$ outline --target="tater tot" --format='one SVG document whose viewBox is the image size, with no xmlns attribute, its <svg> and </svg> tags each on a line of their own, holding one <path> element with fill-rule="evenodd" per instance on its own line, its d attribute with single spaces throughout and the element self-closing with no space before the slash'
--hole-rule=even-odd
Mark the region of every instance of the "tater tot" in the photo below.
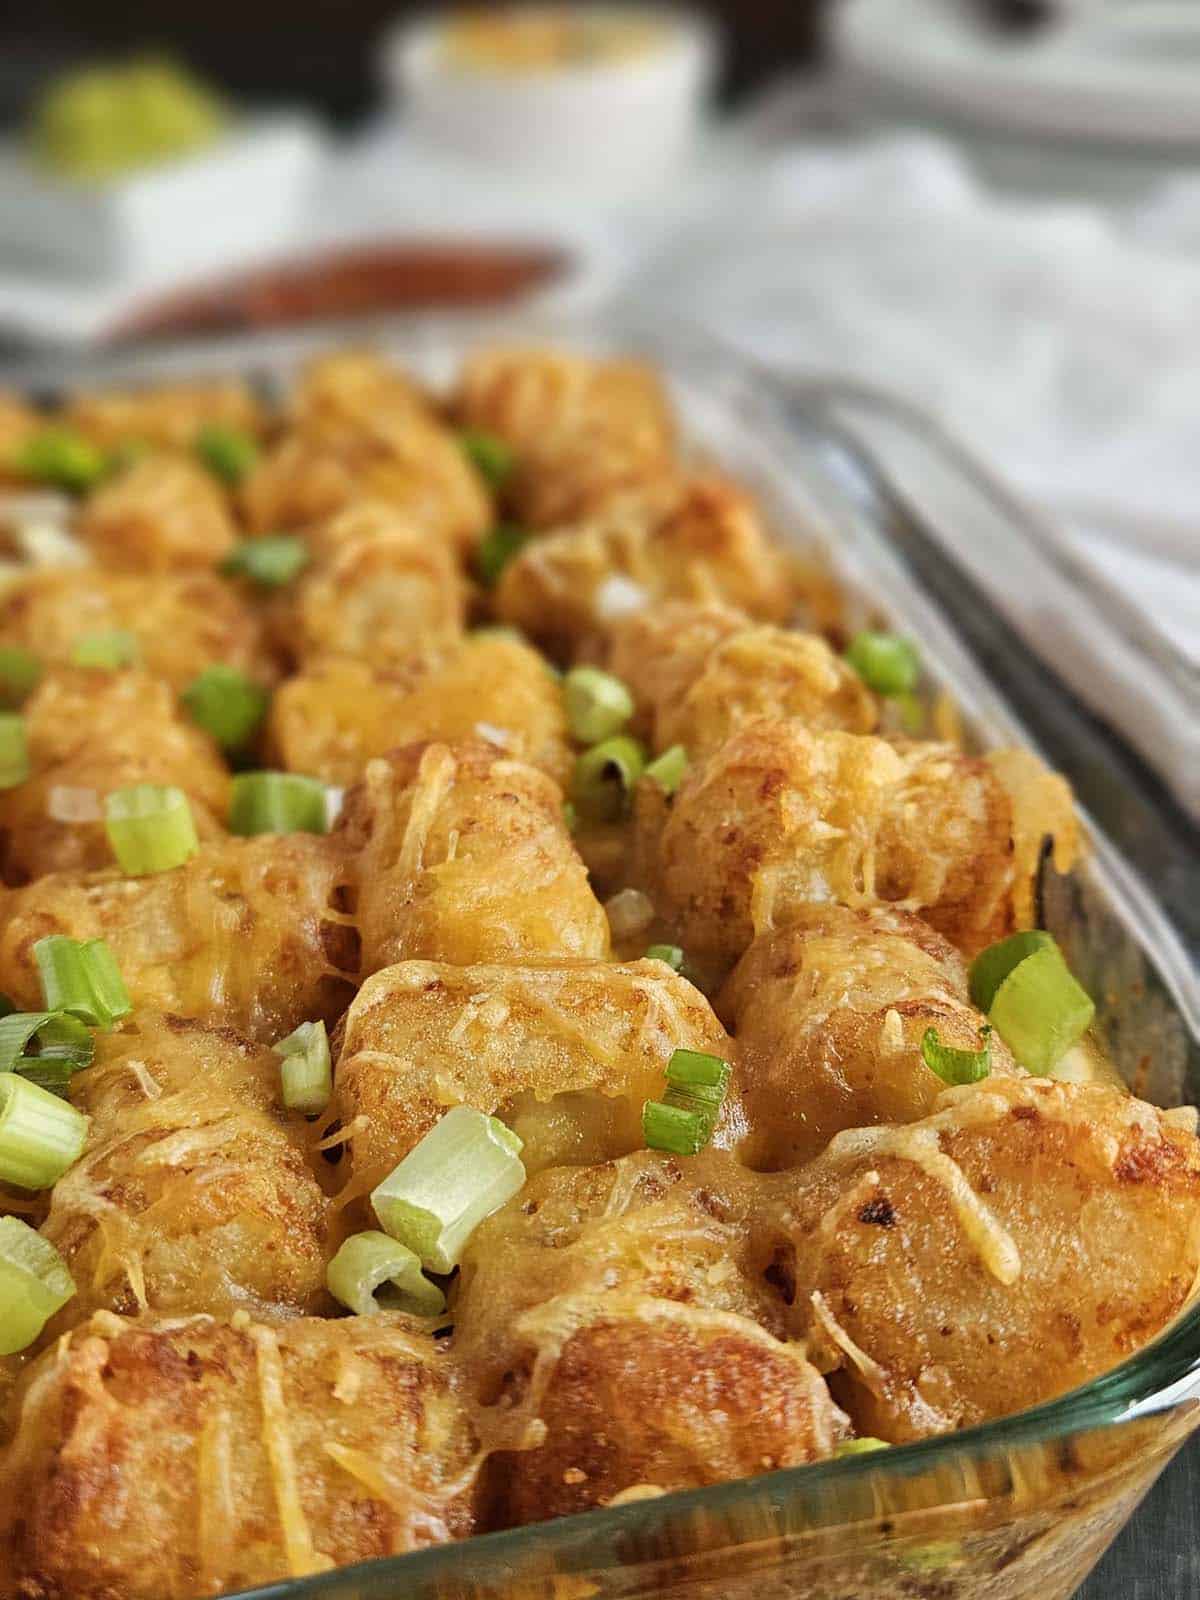
<svg viewBox="0 0 1200 1600">
<path fill-rule="evenodd" d="M 165 679 L 177 690 L 183 690 L 204 668 L 219 662 L 233 666 L 255 679 L 271 682 L 278 670 L 267 649 L 261 620 L 228 580 L 208 573 L 149 575 L 103 573 L 83 567 L 35 570 L 0 587 L 0 644 L 24 648 L 46 663 L 69 663 L 79 637 L 95 632 L 129 631 L 137 642 L 142 663 L 149 672 Z"/>
<path fill-rule="evenodd" d="M 764 1273 L 771 1262 L 752 1220 L 758 1181 L 719 1152 L 682 1162 L 655 1152 L 643 1152 L 601 1167 L 550 1170 L 531 1180 L 520 1196 L 476 1231 L 464 1261 L 456 1306 L 456 1351 L 479 1399 L 547 1428 L 544 1445 L 501 1456 L 497 1464 L 507 1520 L 521 1522 L 587 1509 L 637 1485 L 669 1489 L 714 1482 L 828 1455 L 841 1431 L 841 1417 L 800 1347 L 782 1342 L 786 1306 Z"/>
<path fill-rule="evenodd" d="M 293 425 L 242 485 L 242 505 L 251 528 L 262 533 L 303 526 L 340 511 L 359 499 L 370 498 L 388 502 L 416 528 L 463 555 L 472 549 L 492 520 L 491 503 L 479 476 L 468 461 L 456 437 L 436 419 L 408 380 L 370 356 L 353 356 L 317 363 L 302 384 L 293 409 Z"/>
<path fill-rule="evenodd" d="M 46 674 L 23 709 L 31 771 L 28 781 L 0 794 L 0 855 L 5 881 L 16 885 L 48 873 L 81 871 L 112 865 L 113 856 L 103 821 L 105 796 L 115 789 L 141 783 L 176 785 L 188 795 L 199 835 L 204 838 L 220 836 L 228 808 L 229 774 L 211 739 L 183 717 L 169 685 L 138 670 L 104 671 L 59 667 Z"/>
<path fill-rule="evenodd" d="M 405 662 L 423 644 L 461 633 L 465 615 L 466 589 L 452 550 L 383 502 L 358 502 L 311 531 L 308 538 L 313 561 L 287 593 L 278 622 L 281 646 L 295 659 L 342 655 L 361 658 L 376 667 Z"/>
<path fill-rule="evenodd" d="M 693 759 L 712 750 L 745 722 L 762 715 L 793 717 L 809 728 L 871 733 L 878 723 L 878 706 L 857 673 L 838 657 L 822 637 L 755 624 L 726 606 L 669 602 L 637 612 L 613 624 L 610 669 L 630 687 L 656 750 L 682 744 Z"/>
<path fill-rule="evenodd" d="M 284 767 L 344 787 L 360 780 L 368 761 L 397 747 L 422 740 L 482 739 L 504 754 L 528 762 L 565 785 L 573 762 L 560 689 L 538 652 L 514 638 L 485 632 L 426 649 L 385 670 L 375 672 L 364 661 L 336 659 L 319 662 L 285 682 L 274 697 L 269 724 L 270 744 Z"/>
<path fill-rule="evenodd" d="M 194 570 L 210 572 L 227 556 L 238 534 L 225 497 L 208 471 L 187 457 L 162 454 L 140 460 L 97 489 L 84 504 L 78 519 L 77 534 L 100 566 L 108 570 L 150 574 Z"/>
<path fill-rule="evenodd" d="M 184 1600 L 302 1576 L 463 1536 L 472 1530 L 478 1458 L 470 1411 L 459 1398 L 453 1367 L 429 1339 L 414 1333 L 405 1318 L 388 1313 L 337 1320 L 297 1319 L 277 1327 L 250 1321 L 227 1323 L 207 1317 L 133 1324 L 102 1312 L 30 1368 L 10 1403 L 16 1433 L 4 1461 L 0 1551 L 18 1593 L 53 1600 Z"/>
<path fill-rule="evenodd" d="M 1156 1335 L 1184 1307 L 1200 1266 L 1200 1237 L 1195 1226 L 1200 1188 L 1200 1144 L 1188 1124 L 1114 1089 L 1025 1078 L 992 1078 L 979 1085 L 947 1090 L 930 1118 L 902 1127 L 843 1131 L 823 1156 L 795 1177 L 781 1212 L 793 1242 L 796 1326 L 819 1367 L 839 1370 L 834 1390 L 861 1432 L 896 1441 L 969 1426 L 1062 1394 L 1121 1361 Z"/>
<path fill-rule="evenodd" d="M 142 1011 L 113 1034 L 97 1034 L 95 1063 L 70 1081 L 70 1098 L 91 1120 L 84 1157 L 55 1186 L 43 1232 L 63 1256 L 75 1281 L 77 1294 L 48 1326 L 52 1337 L 101 1308 L 123 1313 L 230 1315 L 240 1307 L 278 1316 L 324 1309 L 328 1202 L 306 1163 L 302 1118 L 289 1127 L 282 1114 L 279 1056 L 224 1029 L 213 1029 L 183 1018 Z"/>
<path fill-rule="evenodd" d="M 730 1058 L 731 1045 L 702 994 L 660 962 L 574 962 L 456 967 L 410 960 L 382 970 L 366 981 L 346 1014 L 334 1089 L 342 1124 L 356 1126 L 351 1148 L 356 1181 L 365 1169 L 377 1182 L 434 1126 L 450 1104 L 463 1103 L 501 1119 L 521 1136 L 525 1169 L 600 1161 L 643 1147 L 642 1110 L 644 1101 L 663 1098 L 667 1060 L 679 1046 Z M 733 1099 L 714 1137 L 719 1145 L 741 1130 Z"/>
<path fill-rule="evenodd" d="M 737 1034 L 736 1076 L 750 1133 L 738 1147 L 739 1157 L 757 1168 L 787 1168 L 811 1160 L 841 1128 L 913 1121 L 930 1113 L 945 1084 L 923 1061 L 920 1044 L 927 1028 L 935 1027 L 940 1044 L 967 1050 L 981 1049 L 984 1019 L 968 1002 L 965 962 L 951 944 L 911 914 L 885 907 L 857 911 L 830 904 L 798 908 L 784 928 L 760 935 L 739 962 L 722 993 L 719 1010 Z M 1013 1075 L 1017 1070 L 1005 1043 L 994 1033 L 989 1040 L 992 1074 Z"/>
<path fill-rule="evenodd" d="M 640 844 L 645 871 L 654 874 L 656 908 L 678 931 L 685 949 L 727 966 L 741 956 L 755 934 L 785 923 L 796 906 L 830 899 L 856 907 L 891 901 L 914 910 L 968 955 L 1012 930 L 1021 906 L 1028 912 L 1037 852 L 1017 851 L 1013 801 L 993 762 L 934 743 L 891 744 L 873 737 L 836 732 L 811 733 L 795 720 L 763 718 L 746 724 L 685 777 L 670 809 L 643 817 L 644 830 L 658 833 Z M 1046 807 L 1046 831 L 1059 825 L 1059 811 Z"/>
<path fill-rule="evenodd" d="M 356 975 L 357 955 L 352 924 L 332 903 L 345 881 L 345 866 L 336 844 L 330 839 L 299 833 L 227 839 L 206 845 L 181 868 L 131 879 L 114 870 L 46 876 L 23 888 L 7 891 L 0 908 L 0 988 L 22 1009 L 37 1009 L 41 991 L 31 947 L 43 936 L 57 932 L 78 939 L 106 938 L 135 1005 L 230 1026 L 261 1042 L 275 1041 L 305 1020 L 336 1017 L 343 1008 Z"/>
<path fill-rule="evenodd" d="M 783 621 L 793 608 L 793 587 L 786 559 L 768 539 L 752 499 L 732 482 L 710 475 L 664 480 L 651 489 L 614 498 L 588 519 L 564 526 L 528 544 L 505 566 L 495 593 L 496 614 L 563 655 L 599 650 L 618 619 L 643 606 L 674 599 L 726 603 L 764 621 Z"/>
<path fill-rule="evenodd" d="M 527 527 L 544 528 L 584 515 L 622 487 L 659 475 L 670 468 L 675 432 L 669 399 L 656 372 L 637 361 L 599 360 L 546 349 L 504 347 L 481 351 L 465 362 L 454 404 L 457 415 L 467 425 L 501 437 L 515 452 L 514 472 L 504 486 L 506 502 Z"/>
<path fill-rule="evenodd" d="M 605 959 L 609 952 L 609 928 L 563 820 L 562 792 L 545 774 L 478 741 L 413 745 L 368 764 L 362 781 L 348 795 L 337 827 L 352 859 L 364 975 L 405 959 L 435 960 L 461 965 L 545 956 Z"/>
<path fill-rule="evenodd" d="M 72 397 L 64 412 L 63 421 L 106 449 L 129 444 L 180 450 L 191 449 L 204 426 L 220 426 L 257 436 L 265 427 L 262 407 L 246 384 L 236 381 L 217 381 L 154 387 L 143 390 L 82 392 Z"/>
</svg>

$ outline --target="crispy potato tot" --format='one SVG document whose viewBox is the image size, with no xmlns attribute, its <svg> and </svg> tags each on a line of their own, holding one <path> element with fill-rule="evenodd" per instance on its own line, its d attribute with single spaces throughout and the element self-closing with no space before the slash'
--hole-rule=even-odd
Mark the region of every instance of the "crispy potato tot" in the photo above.
<svg viewBox="0 0 1200 1600">
<path fill-rule="evenodd" d="M 209 471 L 186 457 L 159 453 L 140 460 L 98 488 L 86 501 L 78 518 L 78 536 L 100 566 L 110 571 L 152 574 L 192 571 L 211 572 L 228 554 L 238 535 L 226 500 Z"/>
<path fill-rule="evenodd" d="M 641 1118 L 644 1101 L 664 1095 L 666 1066 L 673 1050 L 681 1046 L 730 1058 L 731 1045 L 702 994 L 660 962 L 566 962 L 458 967 L 409 960 L 369 977 L 347 1012 L 334 1086 L 342 1125 L 357 1123 L 351 1150 L 356 1183 L 365 1171 L 374 1185 L 436 1124 L 449 1105 L 463 1103 L 500 1118 L 521 1136 L 526 1170 L 607 1160 L 644 1146 Z M 732 1096 L 714 1138 L 719 1145 L 738 1135 L 742 1125 Z"/>
<path fill-rule="evenodd" d="M 285 682 L 274 697 L 269 724 L 270 744 L 284 767 L 344 787 L 360 780 L 368 761 L 406 744 L 424 740 L 482 739 L 502 753 L 527 762 L 565 785 L 573 763 L 561 693 L 539 653 L 519 640 L 496 633 L 483 632 L 415 654 L 393 668 L 377 672 L 359 660 L 324 660 Z"/>
<path fill-rule="evenodd" d="M 206 845 L 181 868 L 147 877 L 128 878 L 113 870 L 47 876 L 5 895 L 0 933 L 0 989 L 24 1009 L 38 1009 L 41 990 L 31 948 L 43 936 L 57 932 L 78 939 L 106 938 L 135 1005 L 233 1027 L 257 1041 L 275 1041 L 306 1019 L 334 1019 L 344 1007 L 357 972 L 356 940 L 350 918 L 333 907 L 345 881 L 345 864 L 334 840 L 299 833 L 228 839 Z"/>
<path fill-rule="evenodd" d="M 228 427 L 256 436 L 264 431 L 265 420 L 262 407 L 249 388 L 239 381 L 217 381 L 154 387 L 143 390 L 82 392 L 72 397 L 61 419 L 107 449 L 125 444 L 147 445 L 164 449 L 190 450 L 204 426 Z"/>
<path fill-rule="evenodd" d="M 996 1078 L 944 1092 L 932 1117 L 903 1127 L 849 1130 L 836 1136 L 823 1156 L 797 1176 L 781 1213 L 792 1239 L 796 1326 L 822 1370 L 840 1369 L 835 1391 L 861 1432 L 896 1441 L 971 1425 L 1048 1400 L 1114 1366 L 1154 1337 L 1184 1307 L 1200 1267 L 1200 1144 L 1188 1123 L 1115 1090 L 1028 1078 Z"/>
<path fill-rule="evenodd" d="M 461 554 L 469 553 L 493 519 L 491 505 L 480 478 L 469 463 L 455 436 L 437 421 L 409 380 L 369 355 L 353 355 L 314 363 L 301 385 L 293 410 L 294 424 L 242 485 L 242 504 L 251 529 L 262 533 L 303 526 L 334 514 L 363 498 L 388 503 L 416 529 Z"/>
<path fill-rule="evenodd" d="M 760 935 L 739 962 L 721 996 L 719 1009 L 737 1035 L 736 1076 L 750 1132 L 738 1147 L 739 1157 L 757 1169 L 787 1168 L 812 1160 L 839 1129 L 912 1121 L 928 1115 L 946 1085 L 924 1062 L 920 1044 L 927 1028 L 936 1028 L 940 1044 L 967 1050 L 981 1049 L 984 1018 L 969 1004 L 965 963 L 952 945 L 911 914 L 884 907 L 856 911 L 832 904 L 799 908 L 784 928 Z M 991 1073 L 1014 1076 L 1018 1070 L 1005 1043 L 994 1032 L 990 1038 Z"/>
<path fill-rule="evenodd" d="M 787 563 L 777 546 L 770 544 L 750 496 L 732 483 L 710 474 L 662 480 L 650 489 L 612 498 L 587 520 L 561 527 L 524 547 L 505 567 L 495 592 L 496 614 L 563 655 L 600 652 L 618 619 L 643 606 L 669 600 L 726 603 L 764 621 L 782 621 L 793 608 L 793 590 Z"/>
<path fill-rule="evenodd" d="M 169 685 L 134 668 L 111 672 L 62 667 L 50 670 L 23 707 L 32 776 L 25 783 L 0 793 L 0 853 L 5 881 L 17 885 L 52 872 L 77 872 L 112 865 L 113 856 L 103 821 L 104 799 L 110 791 L 137 783 L 173 784 L 187 792 L 201 838 L 221 837 L 228 808 L 229 774 L 211 739 L 182 716 Z"/>
<path fill-rule="evenodd" d="M 258 681 L 272 682 L 278 670 L 266 646 L 262 622 L 229 581 L 208 573 L 156 575 L 102 573 L 83 567 L 35 570 L 0 587 L 0 644 L 26 648 L 47 664 L 70 664 L 73 646 L 83 634 L 120 630 L 135 635 L 144 668 L 181 691 L 206 667 L 218 662 L 232 665 Z"/>
<path fill-rule="evenodd" d="M 47 1339 L 86 1319 L 94 1310 L 228 1316 L 241 1307 L 274 1318 L 332 1308 L 325 1290 L 328 1202 L 306 1162 L 305 1123 L 283 1120 L 279 1057 L 225 1029 L 214 1029 L 184 1018 L 141 1011 L 115 1033 L 97 1035 L 95 1063 L 71 1081 L 70 1098 L 91 1120 L 84 1157 L 55 1186 L 42 1232 L 64 1256 L 78 1293 L 49 1324 Z"/>
<path fill-rule="evenodd" d="M 627 684 L 637 701 L 642 724 L 658 751 L 682 743 L 693 760 L 712 751 L 745 722 L 760 716 L 791 717 L 813 730 L 836 729 L 856 733 L 872 733 L 879 720 L 878 705 L 859 677 L 820 637 L 765 625 L 757 626 L 729 607 L 675 601 L 642 610 L 613 624 L 610 669 Z"/>
<path fill-rule="evenodd" d="M 413 745 L 367 765 L 363 779 L 347 796 L 337 829 L 352 862 L 364 975 L 403 960 L 430 960 L 462 965 L 548 956 L 606 959 L 609 953 L 609 925 L 563 822 L 561 790 L 545 774 L 478 741 Z"/>
<path fill-rule="evenodd" d="M 974 758 L 935 742 L 892 744 L 876 738 L 837 732 L 810 732 L 795 720 L 763 718 L 746 724 L 685 778 L 670 808 L 639 810 L 641 871 L 653 877 L 652 897 L 686 949 L 726 967 L 741 956 L 755 935 L 787 922 L 797 906 L 831 899 L 855 907 L 890 901 L 914 910 L 968 955 L 1007 933 L 1030 915 L 1037 853 L 1018 846 L 1042 835 L 1030 821 L 1019 828 L 1003 771 L 989 758 Z M 1041 812 L 1046 833 L 1060 824 L 1055 790 Z"/>
<path fill-rule="evenodd" d="M 623 487 L 659 476 L 669 469 L 674 447 L 674 424 L 669 399 L 656 373 L 635 361 L 605 361 L 548 350 L 516 347 L 487 349 L 469 358 L 462 372 L 454 409 L 465 424 L 499 435 L 515 450 L 516 462 L 512 478 L 504 487 L 506 500 L 520 520 L 531 528 L 546 528 L 584 515 Z"/>
<path fill-rule="evenodd" d="M 478 1456 L 470 1412 L 460 1399 L 451 1362 L 401 1317 L 389 1314 L 332 1320 L 300 1319 L 275 1327 L 248 1321 L 234 1326 L 208 1317 L 132 1324 L 102 1312 L 29 1369 L 11 1403 L 16 1433 L 3 1465 L 2 1544 L 16 1593 L 51 1600 L 183 1600 L 282 1580 L 444 1541 L 471 1532 Z"/>
<path fill-rule="evenodd" d="M 358 657 L 378 668 L 404 662 L 423 644 L 462 633 L 467 593 L 452 550 L 383 502 L 357 502 L 312 531 L 308 540 L 314 560 L 286 594 L 277 623 L 281 647 L 298 661 L 335 655 Z"/>
</svg>

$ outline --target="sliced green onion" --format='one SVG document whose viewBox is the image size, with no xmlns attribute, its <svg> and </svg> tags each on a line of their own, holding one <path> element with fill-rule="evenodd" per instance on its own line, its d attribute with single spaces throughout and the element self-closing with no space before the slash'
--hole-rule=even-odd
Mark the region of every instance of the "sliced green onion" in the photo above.
<svg viewBox="0 0 1200 1600">
<path fill-rule="evenodd" d="M 92 1026 L 108 1030 L 113 1021 L 130 1014 L 132 1003 L 113 954 L 104 939 L 81 942 L 62 935 L 49 935 L 33 945 L 33 954 L 39 971 L 45 1005 L 49 1012 L 65 1012 Z"/>
<path fill-rule="evenodd" d="M 315 1115 L 326 1109 L 332 1096 L 332 1075 L 329 1043 L 324 1020 L 302 1022 L 295 1030 L 272 1046 L 273 1052 L 282 1057 L 281 1070 L 282 1096 L 286 1109 Z"/>
<path fill-rule="evenodd" d="M 29 778 L 30 769 L 24 718 L 17 712 L 0 712 L 0 790 L 17 787 Z"/>
<path fill-rule="evenodd" d="M 985 1024 L 981 1030 L 982 1048 L 974 1051 L 942 1045 L 935 1027 L 926 1028 L 922 1038 L 921 1051 L 924 1062 L 938 1077 L 948 1084 L 957 1085 L 974 1083 L 988 1077 L 991 1067 L 990 1044 L 991 1027 Z"/>
<path fill-rule="evenodd" d="M 846 659 L 870 689 L 883 696 L 892 696 L 910 693 L 916 688 L 920 674 L 919 656 L 914 646 L 907 640 L 886 632 L 864 630 L 855 635 L 846 652 Z"/>
<path fill-rule="evenodd" d="M 1057 950 L 1056 942 L 1050 934 L 1040 929 L 1032 929 L 1015 934 L 985 948 L 972 962 L 969 969 L 969 992 L 972 1003 L 985 1014 L 989 1012 L 1000 986 L 1016 966 L 1029 955 L 1046 948 Z"/>
<path fill-rule="evenodd" d="M 586 666 L 577 666 L 568 671 L 563 682 L 563 703 L 571 733 L 580 742 L 591 745 L 615 735 L 626 725 L 634 711 L 634 700 L 628 689 L 618 678 L 597 668 Z"/>
<path fill-rule="evenodd" d="M 71 664 L 85 668 L 113 670 L 137 664 L 140 658 L 140 647 L 134 634 L 127 630 L 114 629 L 86 633 L 76 638 L 71 651 Z"/>
<path fill-rule="evenodd" d="M 887 1442 L 880 1439 L 867 1436 L 842 1441 L 835 1447 L 834 1458 L 839 1459 L 857 1455 L 872 1453 L 892 1448 Z"/>
<path fill-rule="evenodd" d="M 918 737 L 924 730 L 926 719 L 926 707 L 914 692 L 906 692 L 894 696 L 892 702 L 898 714 L 902 730 L 910 737 Z"/>
<path fill-rule="evenodd" d="M 1017 964 L 999 986 L 989 1010 L 989 1018 L 1021 1066 L 1033 1074 L 1047 1074 L 1090 1026 L 1095 1012 L 1094 1003 L 1072 975 L 1057 947 L 1044 947 L 1034 951 Z"/>
<path fill-rule="evenodd" d="M 385 1233 L 406 1245 L 433 1271 L 446 1274 L 457 1266 L 470 1236 L 479 1224 L 521 1190 L 527 1177 L 520 1156 L 523 1141 L 500 1121 L 463 1104 L 450 1109 L 371 1194 L 372 1205 Z"/>
<path fill-rule="evenodd" d="M 281 587 L 292 581 L 308 563 L 311 555 L 303 538 L 291 535 L 272 535 L 245 539 L 239 542 L 221 564 L 220 570 L 224 575 L 246 577 L 263 587 Z"/>
<path fill-rule="evenodd" d="M 14 1216 L 0 1216 L 0 1356 L 13 1355 L 27 1348 L 40 1334 L 51 1317 L 72 1298 L 76 1291 L 69 1271 L 55 1247 L 27 1223 Z"/>
<path fill-rule="evenodd" d="M 514 558 L 527 542 L 530 536 L 527 530 L 509 524 L 500 524 L 493 528 L 481 541 L 475 553 L 476 574 L 486 588 L 494 587 L 508 563 Z"/>
<path fill-rule="evenodd" d="M 249 836 L 270 833 L 286 834 L 296 832 L 323 833 L 327 831 L 327 803 L 325 786 L 316 779 L 297 774 L 267 771 L 238 774 L 233 780 L 229 820 L 230 831 L 236 835 Z"/>
<path fill-rule="evenodd" d="M 386 1310 L 396 1310 L 422 1317 L 438 1316 L 445 1308 L 445 1296 L 441 1289 L 424 1276 L 419 1257 L 401 1243 L 376 1229 L 349 1236 L 341 1245 L 327 1267 L 327 1285 L 334 1298 L 359 1316 Z M 384 1284 L 391 1284 L 393 1292 L 380 1297 L 377 1293 Z"/>
<path fill-rule="evenodd" d="M 15 707 L 21 705 L 37 685 L 42 675 L 42 666 L 38 658 L 30 652 L 19 646 L 0 647 L 0 704 L 9 707 Z"/>
<path fill-rule="evenodd" d="M 515 453 L 505 440 L 488 431 L 473 428 L 463 430 L 458 437 L 460 445 L 469 460 L 493 491 L 500 489 L 509 477 L 515 464 Z"/>
<path fill-rule="evenodd" d="M 193 814 L 186 793 L 177 787 L 140 784 L 113 791 L 106 798 L 105 814 L 107 836 L 122 872 L 134 876 L 152 875 L 179 867 L 198 851 L 199 845 Z"/>
<path fill-rule="evenodd" d="M 642 1124 L 646 1147 L 680 1155 L 696 1155 L 708 1143 L 709 1133 L 705 1117 L 699 1112 L 663 1102 L 648 1101 L 643 1105 Z"/>
<path fill-rule="evenodd" d="M 217 664 L 204 669 L 183 691 L 182 700 L 193 720 L 227 750 L 241 750 L 248 744 L 264 719 L 269 701 L 268 692 L 234 667 Z"/>
<path fill-rule="evenodd" d="M 110 468 L 109 458 L 99 447 L 73 429 L 55 427 L 39 433 L 21 445 L 13 459 L 13 464 L 19 474 L 40 482 L 52 484 L 74 493 L 86 492 L 102 479 Z"/>
<path fill-rule="evenodd" d="M 248 434 L 236 428 L 216 423 L 203 426 L 196 438 L 194 447 L 197 455 L 206 467 L 230 487 L 235 487 L 256 465 L 259 453 L 256 441 Z"/>
<path fill-rule="evenodd" d="M 643 776 L 656 782 L 668 797 L 675 793 L 689 765 L 686 751 L 682 745 L 676 745 L 671 747 L 648 764 L 644 771 Z"/>
<path fill-rule="evenodd" d="M 677 972 L 682 969 L 684 961 L 684 952 L 681 947 L 668 944 L 653 944 L 645 952 L 645 959 L 651 959 L 661 961 L 673 968 Z"/>
<path fill-rule="evenodd" d="M 622 735 L 604 741 L 583 752 L 576 760 L 571 781 L 571 799 L 580 817 L 589 822 L 608 822 L 617 820 L 627 809 L 630 795 L 645 766 L 644 750 L 636 740 Z"/>
<path fill-rule="evenodd" d="M 78 1160 L 86 1142 L 88 1119 L 59 1096 L 14 1073 L 0 1074 L 0 1180 L 31 1190 L 47 1190 Z"/>
<path fill-rule="evenodd" d="M 705 1124 L 705 1143 L 710 1139 L 720 1113 L 728 1088 L 731 1072 L 730 1063 L 711 1054 L 684 1049 L 676 1049 L 671 1056 L 666 1072 L 668 1088 L 664 1099 L 666 1104 L 700 1115 Z"/>
<path fill-rule="evenodd" d="M 47 1011 L 32 1013 L 10 1011 L 0 1021 L 0 1072 L 15 1072 L 53 1093 L 63 1094 L 72 1075 L 89 1065 L 94 1055 L 94 1039 L 83 1021 L 64 1012 Z M 38 1053 L 32 1056 L 24 1054 L 32 1042 L 36 1042 Z"/>
</svg>

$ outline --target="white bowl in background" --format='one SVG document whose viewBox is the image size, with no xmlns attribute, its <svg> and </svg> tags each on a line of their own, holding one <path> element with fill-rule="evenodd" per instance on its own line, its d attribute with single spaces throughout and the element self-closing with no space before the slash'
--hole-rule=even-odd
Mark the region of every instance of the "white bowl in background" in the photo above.
<svg viewBox="0 0 1200 1600">
<path fill-rule="evenodd" d="M 0 147 L 0 262 L 6 267 L 34 267 L 47 275 L 81 279 L 154 278 L 195 271 L 241 257 L 267 253 L 291 242 L 325 155 L 325 136 L 318 122 L 298 112 L 248 118 L 200 152 L 102 182 L 67 181 L 46 173 L 14 139 Z"/>
<path fill-rule="evenodd" d="M 574 10 L 661 22 L 662 38 L 642 52 L 627 57 L 524 70 L 494 70 L 453 60 L 446 50 L 446 21 L 435 17 L 403 24 L 385 36 L 381 50 L 382 71 L 389 88 L 400 97 L 409 128 L 417 138 L 518 178 L 618 187 L 649 187 L 682 165 L 697 137 L 718 58 L 715 32 L 695 14 L 664 7 L 619 8 L 598 6 Z"/>
</svg>

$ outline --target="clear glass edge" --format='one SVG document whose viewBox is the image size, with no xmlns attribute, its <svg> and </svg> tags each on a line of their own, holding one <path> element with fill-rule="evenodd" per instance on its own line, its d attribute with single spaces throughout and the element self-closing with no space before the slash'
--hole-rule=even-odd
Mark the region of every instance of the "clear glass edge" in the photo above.
<svg viewBox="0 0 1200 1600">
<path fill-rule="evenodd" d="M 364 1578 L 378 1594 L 385 1583 L 415 1587 L 455 1576 L 458 1569 L 494 1563 L 497 1569 L 536 1538 L 541 1554 L 571 1553 L 573 1569 L 619 1563 L 617 1541 L 656 1530 L 665 1506 L 682 1515 L 693 1509 L 725 1515 L 749 1504 L 805 1498 L 819 1486 L 880 1476 L 912 1477 L 964 1457 L 980 1460 L 1017 1447 L 1041 1445 L 1181 1408 L 1200 1396 L 1200 1301 L 1150 1344 L 1092 1382 L 1035 1408 L 958 1432 L 890 1448 L 888 1452 L 821 1462 L 543 1522 L 229 1594 L 230 1600 L 317 1600 L 321 1595 L 361 1593 L 352 1586 Z M 636 347 L 668 368 L 715 362 L 749 382 L 754 370 L 719 341 L 693 327 L 639 326 L 636 318 L 518 312 L 513 314 L 360 319 L 286 331 L 96 353 L 55 352 L 2 365 L 0 383 L 40 395 L 65 387 L 244 371 L 277 379 L 309 355 L 340 344 L 381 343 L 412 361 L 451 350 L 458 355 L 476 342 L 505 337 Z M 1197 1016 L 1195 973 L 1187 979 L 1187 960 L 1136 873 L 1126 868 L 1118 848 L 1085 819 L 1109 886 L 1125 902 L 1123 919 L 1148 914 L 1171 955 L 1171 986 L 1190 1021 Z M 977 685 L 992 717 L 1018 737 L 1027 737 L 993 685 Z M 951 644 L 937 662 L 952 689 L 971 668 Z M 788 420 L 768 402 L 779 444 L 788 444 Z M 1019 515 L 1016 503 L 1005 498 L 998 507 L 1009 521 Z M 931 437 L 949 437 L 927 418 Z M 940 620 L 934 631 L 945 639 L 946 627 Z"/>
</svg>

